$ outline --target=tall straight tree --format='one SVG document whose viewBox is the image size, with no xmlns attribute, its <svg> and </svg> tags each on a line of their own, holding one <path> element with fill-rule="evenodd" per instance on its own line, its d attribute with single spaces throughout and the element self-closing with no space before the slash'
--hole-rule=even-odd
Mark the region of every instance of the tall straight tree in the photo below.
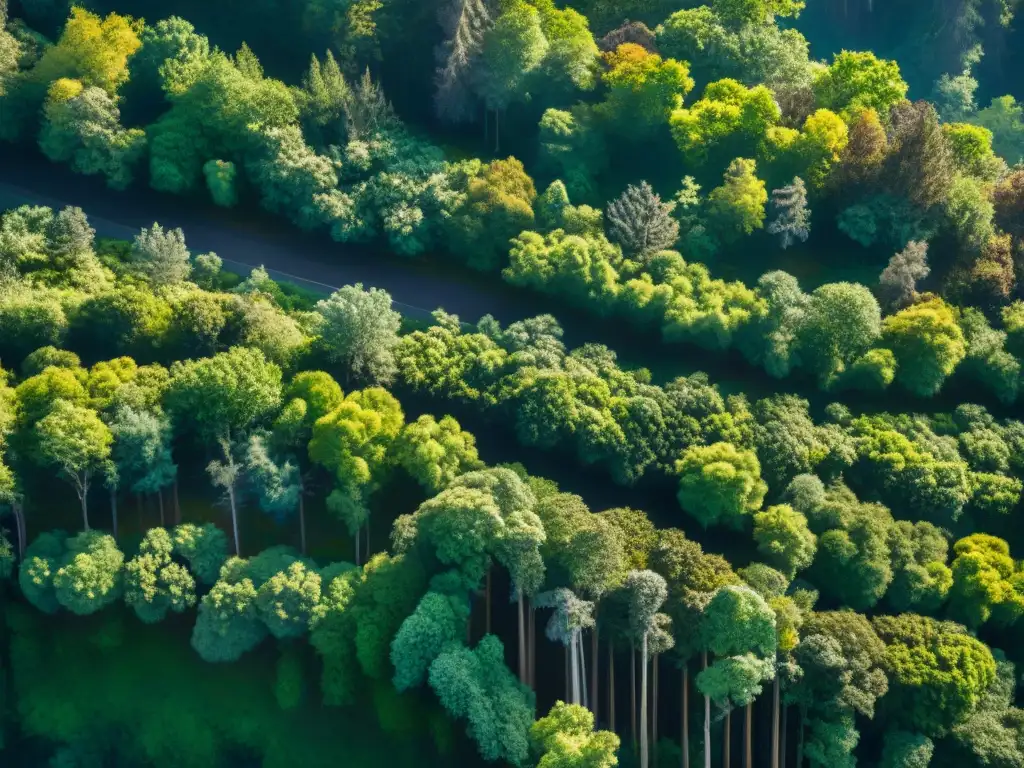
<svg viewBox="0 0 1024 768">
<path fill-rule="evenodd" d="M 659 611 L 666 601 L 668 592 L 665 578 L 652 571 L 632 571 L 627 575 L 624 587 L 630 599 L 629 608 L 629 623 L 632 634 L 639 640 L 641 649 L 640 720 L 640 768 L 648 768 L 649 763 L 648 740 L 648 658 L 652 645 L 659 651 L 668 650 L 674 644 L 667 630 L 671 620 Z"/>
<path fill-rule="evenodd" d="M 778 235 L 781 247 L 786 249 L 797 241 L 804 242 L 808 239 L 810 232 L 810 211 L 808 207 L 806 186 L 800 177 L 795 177 L 789 185 L 773 190 L 771 200 L 776 216 L 768 225 L 767 230 L 770 234 Z"/>
<path fill-rule="evenodd" d="M 484 0 L 449 0 L 438 12 L 440 25 L 445 32 L 445 41 L 437 48 L 436 55 L 439 66 L 435 74 L 435 86 L 434 105 L 437 115 L 444 121 L 454 123 L 474 120 L 472 82 L 483 46 L 486 33 L 494 24 Z"/>
<path fill-rule="evenodd" d="M 236 556 L 241 557 L 238 517 L 238 484 L 242 475 L 243 466 L 235 458 L 236 447 L 226 439 L 221 439 L 220 444 L 223 460 L 212 460 L 207 467 L 207 471 L 214 485 L 224 490 L 225 498 L 228 503 L 231 515 L 235 552 Z"/>
<path fill-rule="evenodd" d="M 675 203 L 664 203 L 645 180 L 639 186 L 629 185 L 620 197 L 609 204 L 606 214 L 610 238 L 620 244 L 627 255 L 645 261 L 658 251 L 669 249 L 675 244 L 679 236 L 679 224 L 672 216 Z"/>
<path fill-rule="evenodd" d="M 587 706 L 586 681 L 582 640 L 582 630 L 593 626 L 593 603 L 578 598 L 570 589 L 559 588 L 537 595 L 534 601 L 535 608 L 553 608 L 554 612 L 546 627 L 546 635 L 550 640 L 561 643 L 567 648 L 569 664 L 569 689 L 566 693 L 572 704 Z"/>
</svg>

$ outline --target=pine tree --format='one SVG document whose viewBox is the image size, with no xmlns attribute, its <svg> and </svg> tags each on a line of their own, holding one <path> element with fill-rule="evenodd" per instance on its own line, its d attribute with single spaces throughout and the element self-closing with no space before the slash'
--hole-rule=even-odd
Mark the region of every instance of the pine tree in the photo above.
<svg viewBox="0 0 1024 768">
<path fill-rule="evenodd" d="M 610 238 L 621 245 L 626 254 L 631 256 L 648 257 L 656 252 L 670 248 L 679 237 L 679 223 L 670 215 L 675 207 L 673 202 L 664 203 L 647 182 L 641 182 L 640 186 L 629 185 L 621 196 L 608 205 L 607 218 Z"/>
<path fill-rule="evenodd" d="M 777 214 L 775 219 L 768 225 L 768 232 L 779 236 L 781 246 L 784 250 L 797 241 L 804 242 L 808 239 L 810 231 L 810 211 L 807 204 L 807 194 L 805 185 L 801 177 L 795 177 L 790 185 L 772 191 L 772 204 Z"/>
<path fill-rule="evenodd" d="M 894 310 L 899 309 L 909 304 L 917 294 L 916 287 L 917 282 L 927 277 L 930 271 L 927 261 L 928 243 L 920 241 L 910 241 L 903 250 L 893 256 L 879 278 L 879 292 L 882 303 L 887 307 Z"/>
<path fill-rule="evenodd" d="M 453 0 L 439 11 L 439 21 L 446 34 L 446 40 L 438 49 L 436 53 L 439 65 L 435 77 L 435 110 L 441 119 L 453 123 L 472 121 L 476 115 L 472 107 L 471 91 L 469 82 L 474 64 L 482 49 L 485 32 L 494 24 L 484 0 Z"/>
</svg>

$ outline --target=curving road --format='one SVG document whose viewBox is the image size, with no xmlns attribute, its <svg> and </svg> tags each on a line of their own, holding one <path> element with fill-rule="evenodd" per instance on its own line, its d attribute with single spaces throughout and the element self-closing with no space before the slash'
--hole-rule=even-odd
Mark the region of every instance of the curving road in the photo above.
<svg viewBox="0 0 1024 768">
<path fill-rule="evenodd" d="M 165 227 L 181 227 L 193 253 L 215 251 L 232 271 L 244 274 L 261 264 L 273 275 L 327 293 L 343 285 L 358 283 L 388 290 L 399 312 L 424 320 L 438 306 L 470 322 L 490 313 L 504 324 L 552 311 L 564 329 L 564 340 L 569 349 L 598 340 L 617 350 L 623 365 L 651 367 L 655 383 L 702 370 L 727 393 L 742 392 L 753 398 L 795 391 L 818 407 L 839 399 L 857 411 L 906 410 L 921 412 L 949 411 L 961 402 L 984 402 L 994 414 L 1019 416 L 1017 408 L 1000 405 L 986 393 L 980 397 L 971 382 L 954 379 L 934 398 L 920 399 L 901 391 L 876 394 L 856 392 L 822 393 L 808 377 L 795 376 L 780 381 L 748 363 L 735 351 L 711 353 L 689 344 L 667 345 L 636 333 L 615 320 L 602 320 L 545 297 L 506 285 L 493 275 L 479 274 L 439 260 L 405 258 L 385 250 L 334 243 L 324 234 L 302 233 L 282 219 L 260 210 L 254 205 L 233 210 L 216 209 L 207 203 L 159 193 L 139 185 L 127 193 L 109 190 L 99 178 L 79 176 L 31 151 L 12 152 L 11 147 L 0 147 L 0 211 L 28 203 L 59 208 L 70 204 L 83 208 L 99 235 L 130 239 L 141 229 L 157 221 Z"/>
<path fill-rule="evenodd" d="M 100 236 L 131 239 L 141 227 L 151 226 L 156 220 L 165 227 L 180 227 L 185 233 L 187 244 L 194 253 L 215 251 L 232 270 L 243 274 L 263 264 L 272 275 L 325 292 L 357 282 L 387 290 L 403 313 L 423 317 L 439 306 L 472 322 L 489 313 L 506 323 L 542 312 L 543 307 L 526 295 L 517 295 L 492 278 L 376 250 L 335 243 L 323 234 L 305 234 L 272 215 L 259 211 L 228 211 L 142 188 L 120 193 L 109 189 L 98 178 L 78 176 L 34 153 L 13 154 L 9 149 L 0 153 L 0 210 L 28 203 L 60 208 L 70 204 L 81 207 Z"/>
</svg>

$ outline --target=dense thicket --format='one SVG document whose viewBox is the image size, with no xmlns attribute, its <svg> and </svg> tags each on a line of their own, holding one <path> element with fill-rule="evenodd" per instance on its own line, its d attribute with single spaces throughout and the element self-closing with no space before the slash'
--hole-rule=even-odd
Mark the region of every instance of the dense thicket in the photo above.
<svg viewBox="0 0 1024 768">
<path fill-rule="evenodd" d="M 260 7 L 242 27 L 263 42 L 270 22 L 314 55 L 302 74 L 276 46 L 263 46 L 293 85 L 267 77 L 254 51 L 244 44 L 230 56 L 179 16 L 148 24 L 76 9 L 51 47 L 15 24 L 4 40 L 8 64 L 0 67 L 4 138 L 37 143 L 46 155 L 122 188 L 145 176 L 152 187 L 231 205 L 250 196 L 306 229 L 325 229 L 339 242 L 379 242 L 400 253 L 442 255 L 664 338 L 718 350 L 734 346 L 775 377 L 804 369 L 829 390 L 898 388 L 928 398 L 957 370 L 1002 402 L 1016 401 L 1022 367 L 1015 339 L 1022 252 L 1019 168 L 1024 119 L 1010 96 L 978 111 L 961 68 L 974 60 L 967 49 L 936 93 L 935 102 L 911 101 L 897 62 L 868 52 L 842 51 L 827 62 L 814 61 L 800 32 L 777 27 L 775 17 L 799 15 L 803 3 L 734 5 L 723 1 L 693 9 L 557 8 L 548 2 L 417 4 L 395 1 L 354 3 L 344 13 L 313 3 Z M 428 119 L 405 95 L 433 91 L 438 126 L 480 121 L 495 141 L 494 159 L 456 159 L 399 119 L 388 98 L 400 96 L 413 126 Z M 864 289 L 835 281 L 805 293 L 788 274 L 770 270 L 752 285 L 714 278 L 705 263 L 720 261 L 723 271 L 751 275 L 780 262 L 771 251 L 805 241 L 836 274 L 875 272 Z M 56 31 L 67 7 L 58 0 L 23 4 L 26 17 Z M 842 333 L 820 326 L 820 313 L 838 312 L 856 322 Z M 897 258 L 913 245 L 932 241 L 926 257 Z M 147 3 L 130 1 L 123 9 L 156 19 Z M 497 151 L 501 135 L 528 164 Z M 971 40 L 978 20 L 954 14 Z M 216 15 L 228 7 L 202 10 L 185 2 L 180 11 Z M 436 55 L 439 68 L 405 66 Z M 777 246 L 752 234 L 761 229 L 778 236 Z M 950 106 L 957 89 L 968 88 L 960 107 Z M 850 241 L 870 250 L 858 257 Z M 878 257 L 895 260 L 882 272 Z"/>
<path fill-rule="evenodd" d="M 5 214 L 0 232 L 8 262 L 1 335 L 9 370 L 3 390 L 3 492 L 12 525 L 3 550 L 26 601 L 42 612 L 117 625 L 120 603 L 147 626 L 184 616 L 199 660 L 225 664 L 278 646 L 273 695 L 286 712 L 317 694 L 330 706 L 353 705 L 371 680 L 385 723 L 396 692 L 431 691 L 448 718 L 462 722 L 481 758 L 525 765 L 615 764 L 621 730 L 645 762 L 655 749 L 720 760 L 730 711 L 775 723 L 756 749 L 782 749 L 811 763 L 891 760 L 901 754 L 980 755 L 1021 738 L 1012 689 L 1018 624 L 1024 605 L 1012 520 L 1021 492 L 1016 457 L 1024 425 L 994 419 L 979 406 L 963 406 L 948 417 L 854 415 L 838 404 L 817 424 L 799 397 L 725 398 L 699 375 L 656 388 L 596 345 L 566 354 L 550 317 L 500 327 L 490 319 L 467 331 L 443 312 L 429 328 L 403 333 L 384 293 L 351 286 L 319 301 L 277 284 L 259 269 L 242 282 L 218 271 L 212 254 L 190 255 L 181 231 L 143 230 L 134 243 L 96 245 L 81 211 L 25 208 Z M 638 509 L 589 510 L 584 501 L 518 466 L 485 466 L 469 433 L 450 417 L 407 420 L 399 401 L 379 384 L 393 380 L 403 388 L 428 388 L 443 402 L 468 401 L 513 422 L 522 441 L 548 447 L 572 440 L 584 461 L 607 461 L 623 481 L 635 480 L 649 467 L 677 482 L 682 508 L 703 526 L 727 524 L 751 539 L 762 562 L 739 561 L 737 570 L 674 527 L 657 527 Z M 170 758 L 164 741 L 107 741 L 122 721 L 113 709 L 91 739 L 38 713 L 49 690 L 35 685 L 25 655 L 34 622 L 10 611 L 15 694 L 33 713 L 21 726 L 74 752 L 88 749 L 162 765 Z M 224 526 L 181 517 L 178 474 L 187 473 L 185 493 L 203 493 L 203 470 L 189 456 L 206 453 L 209 488 L 224 497 Z M 674 665 L 709 708 L 682 706 L 686 730 L 665 729 L 666 675 Z M 78 495 L 78 532 L 49 530 L 53 492 L 38 481 L 55 473 Z M 270 744 L 225 722 L 228 736 L 195 743 L 172 759 L 204 763 L 232 743 L 271 754 Z M 537 662 L 565 664 L 564 702 L 535 723 Z M 160 521 L 127 523 L 118 501 L 135 493 L 159 499 Z M 615 686 L 633 691 L 634 703 L 617 717 L 608 697 Z M 302 691 L 311 652 L 320 671 L 319 694 Z M 393 526 L 388 552 L 368 536 L 371 527 Z M 267 521 L 278 544 L 257 552 L 253 543 Z M 306 532 L 346 531 L 346 550 Z M 565 648 L 553 655 L 536 636 L 548 610 L 546 637 Z M 511 607 L 492 599 L 493 583 L 510 585 Z M 401 485 L 414 489 L 403 510 L 388 502 Z M 513 630 L 498 636 L 491 622 L 507 610 Z M 200 339 L 206 356 L 183 359 L 179 351 Z M 735 733 L 744 749 L 754 750 L 752 728 Z M 173 281 L 155 263 L 180 263 Z M 102 320 L 109 338 L 84 332 Z M 30 352 L 26 339 L 52 342 Z"/>
</svg>

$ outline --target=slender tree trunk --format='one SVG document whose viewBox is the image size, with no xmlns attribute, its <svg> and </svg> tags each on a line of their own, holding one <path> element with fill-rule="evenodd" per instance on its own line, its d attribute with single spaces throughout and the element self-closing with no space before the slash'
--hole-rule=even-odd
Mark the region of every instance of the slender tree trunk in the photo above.
<svg viewBox="0 0 1024 768">
<path fill-rule="evenodd" d="M 570 703 L 575 703 L 572 699 L 571 693 L 570 670 L 571 663 L 570 662 L 570 652 L 569 645 L 566 645 L 564 650 L 565 658 L 565 673 L 564 677 L 565 687 L 565 699 Z"/>
<path fill-rule="evenodd" d="M 179 497 L 179 484 L 177 472 L 176 471 L 173 486 L 174 521 L 176 525 L 180 525 L 182 521 Z M 305 554 L 304 549 L 302 554 Z"/>
<path fill-rule="evenodd" d="M 166 527 L 165 522 L 164 502 L 163 497 L 162 489 L 158 489 L 156 493 L 157 493 L 159 513 L 160 517 L 160 523 L 161 527 Z"/>
<path fill-rule="evenodd" d="M 571 685 L 572 703 L 578 705 L 582 705 L 582 699 L 580 687 L 579 660 L 579 645 L 577 639 L 577 630 L 571 636 L 570 647 L 570 667 Z"/>
<path fill-rule="evenodd" d="M 804 764 L 804 740 L 806 721 L 806 705 L 800 705 L 800 714 L 797 749 L 797 768 L 801 768 Z"/>
<path fill-rule="evenodd" d="M 592 710 L 595 720 L 595 726 L 599 722 L 599 691 L 598 687 L 599 683 L 599 641 L 598 626 L 595 615 L 595 624 L 591 631 L 591 658 L 592 662 L 591 677 L 591 686 L 590 695 L 592 703 Z"/>
<path fill-rule="evenodd" d="M 658 757 L 659 753 L 658 740 L 658 710 L 659 688 L 659 654 L 654 654 L 652 660 L 652 692 L 651 715 L 651 724 L 652 742 L 654 761 L 656 767 L 658 764 Z"/>
<path fill-rule="evenodd" d="M 636 730 L 637 726 L 636 697 L 636 653 L 634 641 L 631 638 L 630 651 L 630 690 L 631 712 L 631 742 L 634 753 L 636 753 L 637 747 L 637 734 Z"/>
<path fill-rule="evenodd" d="M 613 645 L 610 641 L 608 644 L 608 659 L 609 663 L 608 684 L 608 706 L 610 731 L 615 732 L 616 723 L 615 712 L 615 689 L 614 652 Z"/>
<path fill-rule="evenodd" d="M 586 708 L 590 708 L 590 700 L 588 695 L 586 667 L 586 657 L 585 655 L 581 629 L 576 629 L 576 640 L 578 664 L 579 686 L 581 690 L 582 694 L 581 704 Z"/>
<path fill-rule="evenodd" d="M 789 708 L 783 704 L 781 715 L 781 732 L 780 741 L 779 768 L 785 768 L 787 757 L 786 751 L 787 745 L 787 736 L 788 714 Z"/>
<path fill-rule="evenodd" d="M 524 606 L 523 595 L 521 589 L 517 589 L 518 638 L 518 658 L 519 678 L 521 683 L 528 684 L 528 678 L 526 656 L 526 640 L 524 614 Z"/>
<path fill-rule="evenodd" d="M 725 714 L 724 725 L 723 756 L 723 768 L 731 768 L 731 709 L 727 709 Z"/>
<path fill-rule="evenodd" d="M 711 768 L 711 751 L 710 728 L 711 715 L 710 708 L 710 698 L 706 693 L 704 696 L 704 746 L 705 768 Z M 706 650 L 702 655 L 702 666 L 705 671 L 708 667 L 708 655 Z"/>
<path fill-rule="evenodd" d="M 485 634 L 491 634 L 491 628 L 492 596 L 492 568 L 488 567 L 486 574 L 486 584 L 485 588 L 486 592 L 486 604 L 485 627 Z"/>
<path fill-rule="evenodd" d="M 112 526 L 113 536 L 116 542 L 118 537 L 118 521 L 117 498 L 116 488 L 110 488 L 110 496 L 112 520 Z"/>
<path fill-rule="evenodd" d="M 301 551 L 304 556 L 308 553 L 307 552 L 306 524 L 304 506 L 304 491 L 300 481 L 300 490 L 298 503 L 299 511 L 300 535 L 300 547 Z"/>
<path fill-rule="evenodd" d="M 239 529 L 234 486 L 232 484 L 228 489 L 229 503 L 231 512 L 235 550 L 236 556 L 241 557 Z M 161 516 L 162 514 L 162 505 L 161 507 Z"/>
<path fill-rule="evenodd" d="M 528 618 L 529 622 L 528 629 L 528 662 L 530 681 L 530 687 L 536 689 L 536 644 L 535 607 L 531 599 L 529 602 L 529 609 Z"/>
<path fill-rule="evenodd" d="M 22 499 L 16 497 L 12 503 L 12 507 L 15 517 L 19 543 L 18 544 L 19 560 L 23 560 L 27 543 L 27 528 L 24 514 L 23 503 Z"/>
<path fill-rule="evenodd" d="M 80 484 L 80 499 L 83 518 L 84 531 L 88 532 L 90 529 L 87 504 L 89 485 L 89 480 L 88 473 L 85 473 Z"/>
<path fill-rule="evenodd" d="M 752 737 L 753 730 L 752 726 L 753 714 L 753 703 L 751 700 L 746 707 L 746 715 L 744 725 L 744 738 L 745 742 L 744 763 L 744 768 L 753 768 Z"/>
<path fill-rule="evenodd" d="M 772 735 L 771 758 L 771 768 L 779 768 L 780 716 L 780 687 L 778 675 L 777 673 L 773 683 Z"/>
<path fill-rule="evenodd" d="M 690 768 L 689 739 L 689 704 L 688 665 L 683 663 L 681 673 L 682 708 L 681 749 L 682 753 L 681 762 L 681 768 Z"/>
<path fill-rule="evenodd" d="M 648 768 L 649 763 L 648 748 L 647 682 L 648 666 L 647 661 L 648 633 L 644 632 L 641 642 L 641 699 L 640 722 L 640 762 L 641 768 Z"/>
</svg>

